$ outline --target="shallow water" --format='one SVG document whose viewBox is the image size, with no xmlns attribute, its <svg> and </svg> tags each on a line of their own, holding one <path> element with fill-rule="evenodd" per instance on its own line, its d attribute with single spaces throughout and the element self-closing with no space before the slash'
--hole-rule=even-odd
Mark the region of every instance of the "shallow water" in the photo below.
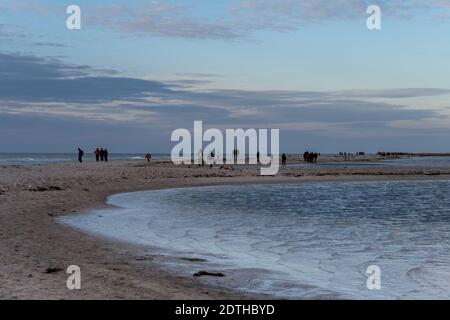
<svg viewBox="0 0 450 320">
<path fill-rule="evenodd" d="M 424 182 L 374 182 L 223 186 L 163 190 L 114 195 L 108 202 L 123 209 L 97 211 L 90 214 L 63 217 L 62 221 L 78 228 L 122 241 L 159 247 L 171 255 L 206 259 L 227 272 L 237 269 L 254 268 L 270 271 L 255 274 L 255 279 L 240 282 L 240 289 L 294 298 L 315 298 L 326 297 L 364 299 L 404 299 L 429 298 L 448 299 L 450 291 L 450 182 L 446 181 Z M 367 276 L 366 271 L 369 264 L 381 267 L 381 290 L 368 290 L 366 284 Z"/>
<path fill-rule="evenodd" d="M 0 153 L 0 165 L 31 165 L 42 164 L 65 163 L 78 163 L 78 154 L 74 152 L 75 153 Z M 144 154 L 128 153 L 111 153 L 109 156 L 109 160 L 145 160 Z M 96 160 L 93 152 L 86 151 L 83 160 L 87 162 L 92 162 Z M 151 159 L 158 160 L 166 160 L 170 159 L 170 155 L 166 154 L 153 154 Z"/>
<path fill-rule="evenodd" d="M 390 168 L 395 167 L 421 167 L 444 168 L 450 167 L 450 157 L 446 156 L 429 156 L 425 157 L 416 157 L 395 159 L 391 159 L 375 161 L 362 161 L 352 160 L 337 162 L 327 162 L 326 159 L 322 162 L 312 164 L 303 162 L 292 164 L 288 164 L 288 167 L 307 169 L 330 168 L 338 168 L 342 167 L 353 168 L 361 168 L 386 167 Z"/>
</svg>

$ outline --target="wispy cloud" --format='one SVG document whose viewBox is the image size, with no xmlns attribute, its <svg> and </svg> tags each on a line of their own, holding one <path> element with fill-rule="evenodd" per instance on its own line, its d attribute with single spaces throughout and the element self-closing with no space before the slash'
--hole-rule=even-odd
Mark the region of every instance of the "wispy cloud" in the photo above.
<svg viewBox="0 0 450 320">
<path fill-rule="evenodd" d="M 37 47 L 46 47 L 63 48 L 69 48 L 70 46 L 63 44 L 55 42 L 43 41 L 41 42 L 37 41 L 39 42 L 34 42 L 29 45 L 31 45 Z"/>
<path fill-rule="evenodd" d="M 379 126 L 398 121 L 419 121 L 424 118 L 432 118 L 436 116 L 434 110 L 416 110 L 394 103 L 395 99 L 450 94 L 448 89 L 406 89 L 367 91 L 312 92 L 306 91 L 257 91 L 216 89 L 212 90 L 191 89 L 189 84 L 178 82 L 167 82 L 156 80 L 146 80 L 123 77 L 113 71 L 98 70 L 92 67 L 67 64 L 57 59 L 14 54 L 0 54 L 0 64 L 4 66 L 0 71 L 0 112 L 11 114 L 27 114 L 34 113 L 110 121 L 128 121 L 156 123 L 160 125 L 173 125 L 179 121 L 204 120 L 217 125 L 229 124 L 234 125 L 271 126 L 274 122 L 278 125 L 285 123 L 291 127 L 294 118 L 297 123 L 322 123 L 328 127 L 338 125 L 351 128 L 358 123 L 368 123 Z M 391 102 L 381 101 L 375 102 L 373 98 L 390 98 Z"/>
<path fill-rule="evenodd" d="M 361 19 L 364 16 L 369 5 L 376 4 L 382 8 L 383 14 L 400 19 L 411 18 L 419 14 L 441 14 L 450 10 L 450 5 L 449 1 L 443 0 L 431 0 L 427 1 L 419 0 L 412 0 L 408 1 L 400 0 L 380 0 L 375 2 L 367 0 L 339 0 L 335 1 L 321 0 L 241 0 L 236 8 L 232 9 L 233 14 L 242 18 L 243 22 L 245 17 L 254 17 L 249 21 L 258 21 L 246 24 L 248 28 L 265 28 L 277 30 L 286 30 L 307 25 L 327 21 Z"/>
<path fill-rule="evenodd" d="M 367 7 L 374 1 L 364 0 L 241 0 L 230 3 L 222 13 L 208 16 L 196 14 L 200 5 L 194 2 L 183 4 L 161 0 L 149 1 L 128 1 L 122 4 L 117 3 L 97 5 L 91 4 L 83 6 L 83 14 L 84 24 L 88 26 L 96 26 L 131 35 L 221 40 L 233 40 L 250 38 L 252 33 L 259 31 L 265 31 L 286 32 L 313 25 L 333 21 L 364 19 Z M 380 0 L 376 2 L 383 8 L 383 14 L 398 19 L 412 19 L 418 15 L 429 15 L 442 22 L 448 21 L 447 17 L 450 15 L 450 5 L 448 0 L 412 0 L 408 1 L 400 0 Z M 63 4 L 53 4 L 33 2 L 21 0 L 5 0 L 0 8 L 16 12 L 25 12 L 46 16 L 53 14 L 61 14 L 65 8 Z"/>
<path fill-rule="evenodd" d="M 17 25 L 5 24 L 0 23 L 0 40 L 4 42 L 9 41 L 13 41 L 18 39 L 22 39 L 26 36 L 23 28 Z"/>
<path fill-rule="evenodd" d="M 174 4 L 161 1 L 153 1 L 151 2 L 129 3 L 125 5 L 109 5 L 93 6 L 91 10 L 87 11 L 86 20 L 88 24 L 103 26 L 117 31 L 145 35 L 169 37 L 178 37 L 204 39 L 230 39 L 240 37 L 240 34 L 225 22 L 218 18 L 214 18 L 196 17 L 192 15 L 192 6 L 188 5 Z"/>
<path fill-rule="evenodd" d="M 207 18 L 193 15 L 195 5 L 188 5 L 170 4 L 163 1 L 154 1 L 150 3 L 137 3 L 124 5 L 104 5 L 95 7 L 92 15 L 88 15 L 88 22 L 113 29 L 117 31 L 144 35 L 206 39 L 218 39 L 227 40 L 247 38 L 254 32 L 261 31 L 287 32 L 319 23 L 326 23 L 330 21 L 364 19 L 367 7 L 374 1 L 362 0 L 340 0 L 336 1 L 322 0 L 240 0 L 220 16 Z M 414 0 L 410 1 L 395 0 L 377 2 L 383 8 L 383 14 L 399 19 L 411 19 L 420 14 L 429 14 L 435 17 L 450 13 L 450 7 L 448 1 L 437 0 L 425 1 Z"/>
</svg>

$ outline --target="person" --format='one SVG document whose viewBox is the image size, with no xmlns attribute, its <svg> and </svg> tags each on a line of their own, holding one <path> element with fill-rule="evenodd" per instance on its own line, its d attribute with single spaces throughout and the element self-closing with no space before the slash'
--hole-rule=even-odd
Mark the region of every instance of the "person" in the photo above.
<svg viewBox="0 0 450 320">
<path fill-rule="evenodd" d="M 303 156 L 304 162 L 307 162 L 309 157 L 309 152 L 307 151 L 305 152 L 304 152 Z"/>
<path fill-rule="evenodd" d="M 236 162 L 238 161 L 239 151 L 236 147 L 233 152 L 234 160 Z"/>
<path fill-rule="evenodd" d="M 318 155 L 318 153 L 314 153 L 314 163 L 317 163 Z"/>
<path fill-rule="evenodd" d="M 81 164 L 83 161 L 84 151 L 80 148 L 78 148 L 78 160 Z"/>
<path fill-rule="evenodd" d="M 152 157 L 150 153 L 148 153 L 145 155 L 145 159 L 148 161 L 146 162 L 150 162 L 150 161 Z"/>
<path fill-rule="evenodd" d="M 109 154 L 107 149 L 105 147 L 104 152 L 104 158 L 105 162 L 108 162 L 108 156 Z"/>
<path fill-rule="evenodd" d="M 257 151 L 257 161 L 258 165 L 260 162 L 260 153 L 261 152 Z"/>
<path fill-rule="evenodd" d="M 100 152 L 99 148 L 97 148 L 94 153 L 95 153 L 95 157 L 97 162 L 99 162 L 100 156 Z"/>
<path fill-rule="evenodd" d="M 104 160 L 104 152 L 103 148 L 100 148 L 99 154 L 100 156 L 100 161 L 103 162 Z"/>
<path fill-rule="evenodd" d="M 285 166 L 286 164 L 287 157 L 285 153 L 283 153 L 282 156 L 282 165 Z"/>
<path fill-rule="evenodd" d="M 215 151 L 211 151 L 209 156 L 209 160 L 210 168 L 214 167 L 213 166 L 214 163 L 215 165 Z"/>
</svg>

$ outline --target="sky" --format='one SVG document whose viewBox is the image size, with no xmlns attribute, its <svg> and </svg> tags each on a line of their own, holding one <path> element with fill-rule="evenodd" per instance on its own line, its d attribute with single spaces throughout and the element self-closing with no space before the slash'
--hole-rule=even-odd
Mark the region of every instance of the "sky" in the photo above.
<svg viewBox="0 0 450 320">
<path fill-rule="evenodd" d="M 205 128 L 280 128 L 281 151 L 295 153 L 312 150 L 324 153 L 365 151 L 450 152 L 450 0 L 401 0 L 379 1 L 357 0 L 261 0 L 121 1 L 1 0 L 0 5 L 0 152 L 71 152 L 80 146 L 88 151 L 102 145 L 112 152 L 169 152 L 174 145 L 170 140 L 171 132 L 179 127 L 193 130 L 193 121 L 202 120 Z M 68 30 L 66 7 L 75 4 L 81 8 L 81 30 Z M 381 8 L 381 30 L 369 30 L 366 25 L 368 6 L 373 4 Z"/>
</svg>

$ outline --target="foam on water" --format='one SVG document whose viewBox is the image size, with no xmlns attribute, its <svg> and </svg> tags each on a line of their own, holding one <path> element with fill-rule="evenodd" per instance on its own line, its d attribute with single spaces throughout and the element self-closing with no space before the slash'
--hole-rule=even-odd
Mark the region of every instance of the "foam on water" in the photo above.
<svg viewBox="0 0 450 320">
<path fill-rule="evenodd" d="M 253 281 L 241 281 L 240 289 L 273 294 L 283 297 L 312 298 L 327 296 L 343 298 L 396 299 L 433 298 L 448 299 L 450 291 L 450 197 L 448 193 L 450 182 L 444 181 L 424 182 L 376 182 L 230 186 L 175 189 L 113 195 L 108 202 L 122 208 L 115 210 L 97 211 L 89 214 L 63 217 L 62 221 L 78 228 L 122 241 L 159 247 L 174 256 L 203 258 L 230 272 L 237 269 L 256 269 L 270 271 L 258 273 Z M 366 270 L 369 265 L 378 265 L 382 272 L 382 290 L 368 290 L 366 284 L 367 277 Z"/>
</svg>

